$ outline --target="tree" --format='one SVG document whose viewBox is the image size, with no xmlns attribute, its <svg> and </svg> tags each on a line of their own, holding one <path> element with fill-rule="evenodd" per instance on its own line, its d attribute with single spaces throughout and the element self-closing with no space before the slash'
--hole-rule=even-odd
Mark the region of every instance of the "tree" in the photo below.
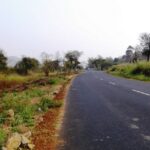
<svg viewBox="0 0 150 150">
<path fill-rule="evenodd" d="M 142 33 L 140 36 L 140 41 L 142 48 L 142 53 L 145 57 L 146 56 L 148 62 L 150 59 L 150 34 L 148 33 Z"/>
<path fill-rule="evenodd" d="M 140 45 L 137 45 L 135 48 L 135 50 L 133 56 L 133 62 L 137 62 L 137 61 L 142 59 L 142 54 L 141 50 L 142 50 Z"/>
<path fill-rule="evenodd" d="M 37 60 L 34 58 L 27 57 L 23 57 L 21 61 L 18 62 L 15 66 L 15 68 L 18 73 L 23 75 L 27 75 L 29 70 L 38 68 L 39 64 L 38 60 Z"/>
<path fill-rule="evenodd" d="M 41 55 L 42 59 L 42 63 L 43 61 L 42 65 L 42 69 L 44 72 L 45 76 L 49 76 L 49 74 L 51 66 L 51 60 L 50 55 L 44 52 L 43 51 Z"/>
<path fill-rule="evenodd" d="M 96 57 L 98 58 L 89 58 L 88 61 L 88 66 L 89 68 L 93 68 L 99 70 L 104 70 L 111 66 L 112 66 L 113 62 L 113 59 L 111 57 L 105 58 L 105 59 L 100 56 Z"/>
<path fill-rule="evenodd" d="M 49 60 L 44 60 L 43 63 L 42 70 L 44 71 L 45 75 L 45 76 L 49 76 L 49 74 L 51 66 L 51 61 Z"/>
<path fill-rule="evenodd" d="M 81 55 L 83 53 L 76 50 L 72 50 L 74 51 L 70 51 L 66 53 L 65 57 L 67 61 L 65 63 L 66 68 L 70 70 L 76 70 L 79 64 L 80 64 L 79 59 L 79 58 Z"/>
<path fill-rule="evenodd" d="M 128 46 L 127 50 L 126 51 L 126 62 L 127 62 L 131 63 L 133 60 L 133 52 L 134 48 L 132 46 Z"/>
<path fill-rule="evenodd" d="M 7 58 L 4 54 L 2 50 L 0 50 L 0 71 L 2 71 L 6 69 L 7 67 Z"/>
<path fill-rule="evenodd" d="M 102 64 L 104 59 L 100 56 L 96 57 L 98 58 L 89 58 L 88 63 L 88 67 L 90 68 L 94 68 L 98 70 L 101 70 L 101 64 Z"/>
</svg>

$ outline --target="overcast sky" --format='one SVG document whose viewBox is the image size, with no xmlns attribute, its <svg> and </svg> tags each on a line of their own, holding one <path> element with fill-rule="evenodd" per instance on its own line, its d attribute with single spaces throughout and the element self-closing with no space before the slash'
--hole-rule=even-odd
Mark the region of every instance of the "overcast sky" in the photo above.
<svg viewBox="0 0 150 150">
<path fill-rule="evenodd" d="M 112 56 L 113 57 L 119 56 L 123 54 L 128 46 L 129 45 L 135 46 L 138 42 L 139 34 L 143 32 L 150 32 L 150 0 L 0 0 L 0 48 L 4 49 L 8 56 L 20 56 L 24 55 L 29 56 L 40 57 L 41 52 L 45 51 L 46 52 L 52 54 L 58 51 L 63 54 L 68 50 L 78 50 L 83 51 L 84 55 L 82 57 L 82 61 L 89 57 L 94 57 L 100 55 L 104 57 Z"/>
</svg>

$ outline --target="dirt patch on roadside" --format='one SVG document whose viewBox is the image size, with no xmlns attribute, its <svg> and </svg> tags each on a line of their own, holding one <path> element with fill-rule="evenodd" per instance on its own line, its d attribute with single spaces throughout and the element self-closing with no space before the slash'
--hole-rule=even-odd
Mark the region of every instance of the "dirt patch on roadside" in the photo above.
<svg viewBox="0 0 150 150">
<path fill-rule="evenodd" d="M 66 84 L 64 84 L 60 89 L 60 91 L 55 95 L 54 100 L 63 100 L 63 99 L 65 95 L 65 90 Z"/>
<path fill-rule="evenodd" d="M 35 146 L 35 150 L 54 150 L 56 145 L 56 127 L 56 123 L 59 118 L 59 113 L 60 115 L 61 108 L 57 108 L 53 109 L 50 109 L 43 117 L 43 121 L 38 124 L 35 129 L 33 135 L 33 142 Z M 68 84 L 64 84 L 60 89 L 57 95 L 55 96 L 54 100 L 62 100 L 64 99 L 66 86 Z"/>
<path fill-rule="evenodd" d="M 14 92 L 19 92 L 23 91 L 27 89 L 31 86 L 33 85 L 37 85 L 46 86 L 44 85 L 49 84 L 49 79 L 47 78 L 42 78 L 44 79 L 40 79 L 31 81 L 25 83 L 21 83 L 19 84 L 16 82 L 9 83 L 9 84 L 5 82 L 1 81 L 0 82 L 0 93 L 5 92 L 11 92 L 16 91 Z"/>
<path fill-rule="evenodd" d="M 39 124 L 36 128 L 34 133 L 33 134 L 33 142 L 35 145 L 35 150 L 54 150 L 56 144 L 55 137 L 54 138 L 56 130 L 55 123 L 58 117 L 60 110 L 60 108 L 56 108 L 58 109 L 52 109 L 47 112 L 43 117 L 43 121 L 39 123 Z"/>
</svg>

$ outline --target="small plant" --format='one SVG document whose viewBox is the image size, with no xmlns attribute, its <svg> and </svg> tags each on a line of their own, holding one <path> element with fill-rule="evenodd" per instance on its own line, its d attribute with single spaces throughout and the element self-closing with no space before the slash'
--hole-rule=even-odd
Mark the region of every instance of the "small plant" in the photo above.
<svg viewBox="0 0 150 150">
<path fill-rule="evenodd" d="M 6 134 L 4 130 L 0 129 L 0 149 L 1 149 L 6 139 Z"/>
<path fill-rule="evenodd" d="M 48 98 L 42 98 L 38 106 L 44 111 L 46 111 L 50 108 L 59 107 L 63 104 L 62 103 L 52 100 L 51 100 Z"/>
<path fill-rule="evenodd" d="M 43 96 L 45 93 L 46 92 L 39 89 L 30 89 L 32 90 L 28 90 L 23 93 L 30 98 L 39 97 Z"/>
<path fill-rule="evenodd" d="M 4 110 L 4 112 L 1 112 L 0 115 L 0 124 L 4 124 L 7 118 L 7 114 Z"/>
<path fill-rule="evenodd" d="M 12 127 L 22 124 L 27 124 L 25 125 L 30 126 L 34 125 L 33 117 L 34 113 L 34 110 L 32 106 L 21 106 L 17 108 L 16 111 L 17 111 L 15 117 L 15 119 L 12 123 Z"/>
<path fill-rule="evenodd" d="M 54 79 L 50 79 L 49 82 L 49 84 L 53 84 L 52 85 L 57 83 L 58 82 Z"/>
<path fill-rule="evenodd" d="M 60 77 L 55 77 L 50 79 L 49 82 L 49 84 L 53 84 L 51 85 L 63 83 L 66 79 L 65 77 L 59 76 Z"/>
</svg>

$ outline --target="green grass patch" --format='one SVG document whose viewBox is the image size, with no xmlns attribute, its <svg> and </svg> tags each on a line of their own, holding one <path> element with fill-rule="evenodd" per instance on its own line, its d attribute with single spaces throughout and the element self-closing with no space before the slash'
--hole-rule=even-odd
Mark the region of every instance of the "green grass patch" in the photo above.
<svg viewBox="0 0 150 150">
<path fill-rule="evenodd" d="M 26 76 L 22 76 L 14 73 L 10 74 L 8 74 L 0 73 L 0 89 L 3 89 L 12 87 L 16 85 L 17 85 L 30 81 L 38 79 L 43 75 L 40 73 L 32 73 Z"/>
<path fill-rule="evenodd" d="M 129 78 L 140 80 L 145 81 L 150 81 L 150 62 L 139 62 L 137 63 L 136 63 L 132 64 L 134 63 L 128 64 L 130 63 L 121 64 L 112 66 L 108 71 L 108 73 L 112 73 L 111 74 L 124 77 Z"/>
<path fill-rule="evenodd" d="M 15 120 L 12 122 L 12 127 L 17 126 L 21 124 L 25 124 L 27 126 L 33 126 L 34 124 L 34 118 L 33 118 L 35 111 L 34 107 L 32 106 L 26 105 L 28 106 L 24 106 L 20 107 L 20 105 L 16 110 Z"/>
<path fill-rule="evenodd" d="M 47 92 L 43 90 L 36 88 L 32 88 L 34 89 L 29 89 L 25 91 L 21 92 L 6 93 L 2 95 L 4 96 L 0 99 L 0 101 L 1 109 L 3 110 L 0 114 L 0 124 L 4 124 L 7 121 L 8 117 L 8 112 L 6 112 L 10 109 L 13 109 L 15 114 L 14 119 L 11 124 L 12 127 L 14 127 L 21 124 L 25 124 L 27 126 L 33 126 L 34 124 L 34 120 L 33 116 L 34 116 L 37 110 L 37 106 L 35 104 L 33 105 L 31 104 L 31 100 L 34 98 L 39 98 L 45 95 Z"/>
<path fill-rule="evenodd" d="M 6 119 L 7 121 L 8 116 L 6 112 L 7 111 L 4 111 L 0 113 L 0 125 L 5 123 Z"/>
<path fill-rule="evenodd" d="M 49 108 L 53 108 L 60 107 L 62 104 L 62 102 L 55 101 L 45 97 L 44 98 L 43 97 L 38 105 L 38 107 L 42 109 L 43 111 L 47 111 Z"/>
<path fill-rule="evenodd" d="M 0 149 L 1 149 L 5 141 L 7 136 L 4 130 L 0 128 Z"/>
<path fill-rule="evenodd" d="M 54 77 L 50 79 L 49 80 L 49 84 L 55 85 L 64 83 L 66 80 L 66 78 L 62 76 L 57 76 L 59 77 Z"/>
<path fill-rule="evenodd" d="M 17 92 L 4 92 L 1 94 L 0 101 L 0 146 L 4 146 L 2 145 L 6 142 L 7 135 L 4 130 L 1 129 L 6 125 L 9 127 L 7 133 L 18 132 L 22 132 L 21 129 L 22 126 L 26 128 L 33 128 L 35 125 L 37 116 L 40 115 L 45 114 L 43 113 L 49 110 L 47 109 L 61 107 L 63 103 L 64 102 L 60 101 L 52 100 L 53 94 L 53 89 L 57 89 L 61 86 L 58 85 L 63 85 L 63 83 L 67 82 L 67 77 L 64 77 L 60 75 L 61 76 L 55 76 L 47 78 L 46 77 L 46 84 L 43 86 L 37 85 L 39 84 L 34 84 L 29 86 L 29 89 L 23 91 Z M 31 78 L 25 76 L 15 75 L 10 75 L 6 76 L 6 79 L 1 73 L 0 75 L 0 81 L 2 81 L 6 80 L 7 84 L 9 82 L 13 82 L 22 83 L 30 80 Z M 36 80 L 36 78 L 32 77 L 32 79 Z M 48 78 L 50 82 L 47 82 Z M 4 77 L 1 79 L 2 75 Z"/>
<path fill-rule="evenodd" d="M 29 75 L 23 76 L 15 73 L 9 74 L 0 73 L 0 81 L 12 82 L 16 82 L 21 83 L 31 80 L 35 80 L 40 78 L 42 75 L 41 73 L 30 73 Z"/>
<path fill-rule="evenodd" d="M 34 89 L 29 89 L 25 91 L 18 93 L 19 92 L 7 93 L 3 94 L 3 97 L 1 98 L 1 102 L 0 102 L 4 110 L 13 109 L 15 109 L 16 111 L 17 108 L 23 106 L 21 105 L 25 106 L 28 102 L 29 104 L 29 100 L 33 99 L 32 98 L 44 96 L 46 93 L 46 91 L 36 88 L 32 88 Z"/>
</svg>

